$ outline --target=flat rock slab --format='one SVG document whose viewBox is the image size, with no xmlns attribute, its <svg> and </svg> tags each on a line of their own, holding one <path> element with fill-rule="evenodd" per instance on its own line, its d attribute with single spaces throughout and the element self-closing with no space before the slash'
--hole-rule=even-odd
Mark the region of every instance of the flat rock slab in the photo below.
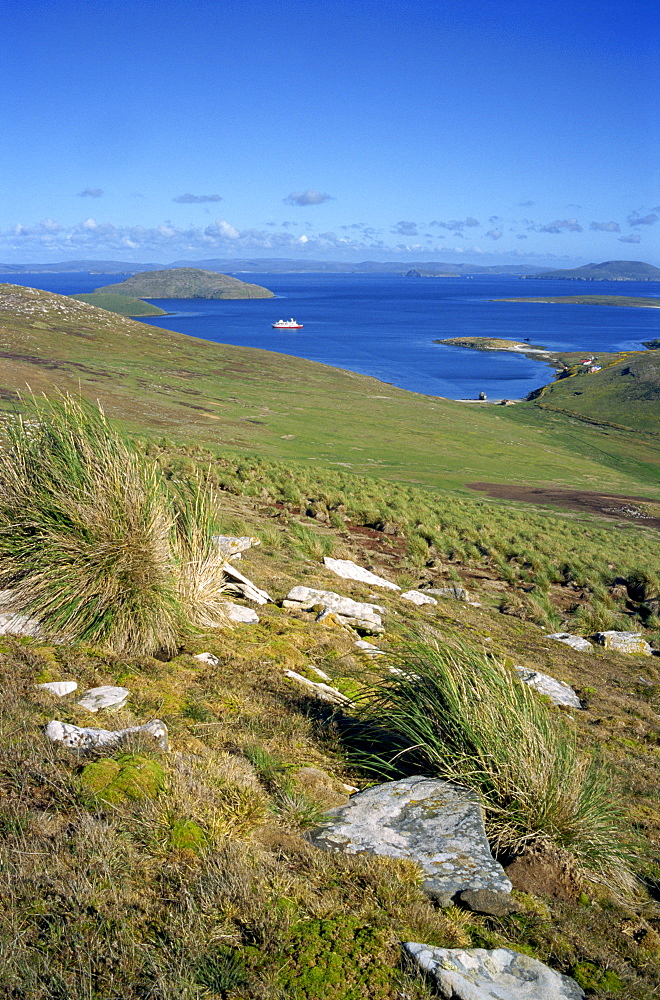
<svg viewBox="0 0 660 1000">
<path fill-rule="evenodd" d="M 642 655 L 648 656 L 652 655 L 652 648 L 642 637 L 641 633 L 610 630 L 596 633 L 594 636 L 595 641 L 606 649 L 622 653 Z"/>
<path fill-rule="evenodd" d="M 74 750 L 90 750 L 100 747 L 110 747 L 117 746 L 133 735 L 143 734 L 152 738 L 160 750 L 168 750 L 168 733 L 167 726 L 161 720 L 155 719 L 144 725 L 126 728 L 121 730 L 114 731 L 76 726 L 56 720 L 51 721 L 45 728 L 45 734 L 53 742 Z"/>
<path fill-rule="evenodd" d="M 427 593 L 446 598 L 464 601 L 469 601 L 470 597 L 468 592 L 463 586 L 450 586 L 452 587 L 438 588 L 429 588 Z"/>
<path fill-rule="evenodd" d="M 361 567 L 350 560 L 344 560 L 334 559 L 330 557 L 324 557 L 324 565 L 333 572 L 344 579 L 358 581 L 396 591 L 401 589 L 399 586 Z"/>
<path fill-rule="evenodd" d="M 216 546 L 218 553 L 227 558 L 238 556 L 240 559 L 240 553 L 254 546 L 260 545 L 260 539 L 252 536 L 236 536 L 214 535 L 212 539 Z"/>
<path fill-rule="evenodd" d="M 376 657 L 386 655 L 385 651 L 381 650 L 376 646 L 366 640 L 361 639 L 355 641 L 355 646 L 365 654 L 371 657 Z"/>
<path fill-rule="evenodd" d="M 379 626 L 383 625 L 380 616 L 384 610 L 381 606 L 374 604 L 357 602 L 333 592 L 305 587 L 299 584 L 291 589 L 283 603 L 283 607 L 293 607 L 303 609 L 310 609 L 318 605 L 341 616 L 365 621 Z"/>
<path fill-rule="evenodd" d="M 34 685 L 36 689 L 42 690 L 54 695 L 57 697 L 63 697 L 77 690 L 78 684 L 74 681 L 56 681 L 54 682 L 48 682 Z"/>
<path fill-rule="evenodd" d="M 30 636 L 37 636 L 40 631 L 39 622 L 24 615 L 9 612 L 0 614 L 0 634 L 10 634 Z"/>
<path fill-rule="evenodd" d="M 445 781 L 418 776 L 373 786 L 355 795 L 347 806 L 330 811 L 325 822 L 309 835 L 311 842 L 322 849 L 411 859 L 425 872 L 424 888 L 431 895 L 453 895 L 466 889 L 486 889 L 510 893 L 512 886 L 503 869 L 491 854 L 485 832 L 481 806 L 476 793 Z"/>
<path fill-rule="evenodd" d="M 260 619 L 256 612 L 252 609 L 232 602 L 227 602 L 225 606 L 226 612 L 229 620 L 236 623 L 253 624 L 258 624 Z"/>
<path fill-rule="evenodd" d="M 123 687 L 107 686 L 102 686 L 87 690 L 82 699 L 76 703 L 77 705 L 93 713 L 109 708 L 119 709 L 125 704 L 130 694 L 129 690 Z"/>
<path fill-rule="evenodd" d="M 418 606 L 427 605 L 437 605 L 438 603 L 436 599 L 428 594 L 426 594 L 417 590 L 412 590 L 401 593 L 400 597 Z"/>
<path fill-rule="evenodd" d="M 567 633 L 558 633 L 554 634 L 549 634 L 547 637 L 563 643 L 578 651 L 585 652 L 589 652 L 593 651 L 593 646 L 587 639 Z"/>
<path fill-rule="evenodd" d="M 514 669 L 521 680 L 528 685 L 549 698 L 556 705 L 570 708 L 581 709 L 582 707 L 579 697 L 569 685 L 543 673 L 520 666 L 515 666 Z"/>
<path fill-rule="evenodd" d="M 440 995 L 448 1000 L 581 1000 L 585 995 L 580 986 L 571 978 L 557 972 L 535 959 L 506 948 L 493 950 L 479 949 L 445 949 L 407 941 L 403 946 L 405 950 L 420 968 L 432 977 L 439 989 Z"/>
</svg>

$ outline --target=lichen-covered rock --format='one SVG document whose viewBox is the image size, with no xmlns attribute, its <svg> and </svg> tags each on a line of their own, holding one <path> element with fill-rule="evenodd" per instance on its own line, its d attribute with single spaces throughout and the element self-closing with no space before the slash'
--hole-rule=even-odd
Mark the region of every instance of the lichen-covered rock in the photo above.
<svg viewBox="0 0 660 1000">
<path fill-rule="evenodd" d="M 212 539 L 216 546 L 218 553 L 226 558 L 240 558 L 240 554 L 251 547 L 260 545 L 260 539 L 252 536 L 230 536 L 218 534 L 220 535 L 214 535 Z"/>
<path fill-rule="evenodd" d="M 34 685 L 37 690 L 42 690 L 61 698 L 77 690 L 78 684 L 74 681 L 53 681 Z"/>
<path fill-rule="evenodd" d="M 519 910 L 519 906 L 509 893 L 497 892 L 485 889 L 466 890 L 458 894 L 458 901 L 466 908 L 473 912 L 494 916 L 504 916 Z"/>
<path fill-rule="evenodd" d="M 348 705 L 351 703 L 349 698 L 336 689 L 322 682 L 315 682 L 291 670 L 286 670 L 283 675 L 298 685 L 305 689 L 306 693 L 319 700 L 333 704 L 342 705 Z"/>
<path fill-rule="evenodd" d="M 454 894 L 463 890 L 483 888 L 506 892 L 511 891 L 511 884 L 499 863 L 492 857 L 485 833 L 482 811 L 477 795 L 472 791 L 445 781 L 418 776 L 375 786 L 355 795 L 347 806 L 331 810 L 323 824 L 309 835 L 311 842 L 320 848 L 354 854 L 363 853 L 414 860 L 424 872 L 424 887 L 428 894 Z"/>
<path fill-rule="evenodd" d="M 366 655 L 373 658 L 387 654 L 385 652 L 366 640 L 361 639 L 355 641 L 355 646 Z"/>
<path fill-rule="evenodd" d="M 337 575 L 344 579 L 356 581 L 397 591 L 401 589 L 399 586 L 361 567 L 351 560 L 344 560 L 334 559 L 330 557 L 324 557 L 324 565 Z"/>
<path fill-rule="evenodd" d="M 213 654 L 209 652 L 204 652 L 197 654 L 195 654 L 193 658 L 197 660 L 210 666 L 217 666 L 220 662 L 219 658 Z"/>
<path fill-rule="evenodd" d="M 641 633 L 610 630 L 608 631 L 599 632 L 594 635 L 595 641 L 606 649 L 622 653 L 642 655 L 648 656 L 652 655 L 652 648 L 642 637 Z"/>
<path fill-rule="evenodd" d="M 417 590 L 410 590 L 405 592 L 401 593 L 400 597 L 418 606 L 427 605 L 437 605 L 438 601 L 427 593 L 424 593 Z"/>
<path fill-rule="evenodd" d="M 579 697 L 569 685 L 543 673 L 520 666 L 513 667 L 521 681 L 548 697 L 553 703 L 559 706 L 581 709 L 582 707 Z"/>
<path fill-rule="evenodd" d="M 70 749 L 86 751 L 100 747 L 108 747 L 117 746 L 132 736 L 143 734 L 152 739 L 157 749 L 168 750 L 167 726 L 160 719 L 155 719 L 146 724 L 114 731 L 93 728 L 81 727 L 55 720 L 51 721 L 45 728 L 45 734 L 52 741 Z"/>
<path fill-rule="evenodd" d="M 567 633 L 556 633 L 554 634 L 549 634 L 547 637 L 563 643 L 578 651 L 585 652 L 589 652 L 593 651 L 593 646 L 587 639 Z"/>
<path fill-rule="evenodd" d="M 113 708 L 117 710 L 124 706 L 130 694 L 129 690 L 123 687 L 108 686 L 106 685 L 87 690 L 82 698 L 77 705 L 93 713 L 95 713 L 101 710 Z"/>
<path fill-rule="evenodd" d="M 585 995 L 580 986 L 571 978 L 556 972 L 536 959 L 506 948 L 489 951 L 484 949 L 456 949 L 440 948 L 408 941 L 403 947 L 418 966 L 434 980 L 442 996 L 452 1000 L 533 1000 L 581 1000 Z"/>
<path fill-rule="evenodd" d="M 88 764 L 82 771 L 81 780 L 84 789 L 102 800 L 116 805 L 122 801 L 156 797 L 165 787 L 165 773 L 160 763 L 144 756 L 133 754 L 125 754 L 116 759 L 106 758 Z"/>
</svg>

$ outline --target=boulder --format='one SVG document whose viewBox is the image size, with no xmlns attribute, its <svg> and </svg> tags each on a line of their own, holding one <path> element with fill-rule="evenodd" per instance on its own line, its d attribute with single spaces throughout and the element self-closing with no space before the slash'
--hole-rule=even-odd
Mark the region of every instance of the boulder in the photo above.
<svg viewBox="0 0 660 1000">
<path fill-rule="evenodd" d="M 225 610 L 229 620 L 236 623 L 253 624 L 258 624 L 260 619 L 256 612 L 250 608 L 230 602 L 225 603 Z"/>
<path fill-rule="evenodd" d="M 515 666 L 514 670 L 522 681 L 549 698 L 555 705 L 578 709 L 582 708 L 580 700 L 576 693 L 569 685 L 554 678 L 544 673 L 520 666 Z"/>
<path fill-rule="evenodd" d="M 424 873 L 424 889 L 432 897 L 455 894 L 468 889 L 488 889 L 499 892 L 510 892 L 511 884 L 499 863 L 492 857 L 485 832 L 482 812 L 478 796 L 470 790 L 444 781 L 421 776 L 415 776 L 374 786 L 353 796 L 348 805 L 330 811 L 323 824 L 308 836 L 318 848 L 355 854 L 362 853 L 409 859 L 417 863 Z"/>
<path fill-rule="evenodd" d="M 553 634 L 549 634 L 547 637 L 563 643 L 578 651 L 585 652 L 589 652 L 593 650 L 592 644 L 585 638 L 567 633 L 555 633 Z"/>
<path fill-rule="evenodd" d="M 55 720 L 51 721 L 45 728 L 45 734 L 52 741 L 70 749 L 81 750 L 90 750 L 100 747 L 110 747 L 117 746 L 132 736 L 142 734 L 153 739 L 157 747 L 162 750 L 168 750 L 167 727 L 160 719 L 155 719 L 146 724 L 114 731 L 99 729 L 80 727 Z"/>
<path fill-rule="evenodd" d="M 54 682 L 48 682 L 34 685 L 35 689 L 42 690 L 61 698 L 75 691 L 79 685 L 74 681 L 56 681 Z"/>
<path fill-rule="evenodd" d="M 507 948 L 499 948 L 495 950 L 441 948 L 413 942 L 407 942 L 402 946 L 419 968 L 429 975 L 438 987 L 441 996 L 455 1000 L 537 1000 L 581 1000 L 586 995 L 574 979 L 557 972 L 535 959 Z"/>
<path fill-rule="evenodd" d="M 642 633 L 610 630 L 596 633 L 593 638 L 600 645 L 609 650 L 622 653 L 642 655 L 648 656 L 652 655 L 652 648 L 642 637 Z"/>
<path fill-rule="evenodd" d="M 418 606 L 427 605 L 438 605 L 438 601 L 427 593 L 424 593 L 417 590 L 410 590 L 400 594 L 400 597 Z"/>
<path fill-rule="evenodd" d="M 129 690 L 123 687 L 107 686 L 101 686 L 86 691 L 82 699 L 76 704 L 79 706 L 93 713 L 106 709 L 114 708 L 116 710 L 124 706 L 130 694 Z"/>
<path fill-rule="evenodd" d="M 344 579 L 356 581 L 397 591 L 401 589 L 399 586 L 361 567 L 352 561 L 335 559 L 328 557 L 324 557 L 324 565 L 333 572 Z"/>
<path fill-rule="evenodd" d="M 384 610 L 380 605 L 358 602 L 330 591 L 320 590 L 299 585 L 292 588 L 283 602 L 283 607 L 310 610 L 320 605 L 323 610 L 330 611 L 345 618 L 368 622 L 374 625 L 381 626 L 382 622 L 380 615 Z"/>
<path fill-rule="evenodd" d="M 499 892 L 483 889 L 466 890 L 458 894 L 458 900 L 464 907 L 472 912 L 495 916 L 505 916 L 511 913 L 519 911 L 519 906 L 509 893 Z"/>
<path fill-rule="evenodd" d="M 469 601 L 469 593 L 465 588 L 459 585 L 441 588 L 429 588 L 427 593 L 441 597 L 463 601 Z"/>
</svg>

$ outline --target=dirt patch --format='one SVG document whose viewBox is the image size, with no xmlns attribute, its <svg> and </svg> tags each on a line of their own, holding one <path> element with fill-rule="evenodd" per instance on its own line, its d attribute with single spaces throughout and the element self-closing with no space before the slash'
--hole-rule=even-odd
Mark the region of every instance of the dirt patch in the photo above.
<svg viewBox="0 0 660 1000">
<path fill-rule="evenodd" d="M 505 870 L 514 888 L 538 896 L 548 896 L 570 902 L 575 902 L 580 896 L 582 889 L 582 883 L 568 854 L 540 845 L 530 849 L 507 866 Z"/>
<path fill-rule="evenodd" d="M 648 527 L 660 528 L 660 500 L 649 498 L 587 491 L 567 490 L 556 488 L 518 486 L 514 485 L 475 482 L 466 484 L 470 488 L 496 498 L 530 503 L 540 505 L 556 506 L 604 517 L 640 523 Z"/>
</svg>

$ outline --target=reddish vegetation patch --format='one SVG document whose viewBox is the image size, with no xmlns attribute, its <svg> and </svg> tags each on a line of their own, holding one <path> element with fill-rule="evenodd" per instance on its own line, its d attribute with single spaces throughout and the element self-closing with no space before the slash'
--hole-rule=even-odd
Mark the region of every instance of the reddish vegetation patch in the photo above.
<svg viewBox="0 0 660 1000">
<path fill-rule="evenodd" d="M 585 491 L 476 482 L 467 484 L 469 488 L 483 492 L 495 498 L 562 507 L 586 513 L 640 523 L 646 526 L 660 528 L 660 516 L 655 516 L 660 506 L 660 501 L 649 498 Z"/>
</svg>

